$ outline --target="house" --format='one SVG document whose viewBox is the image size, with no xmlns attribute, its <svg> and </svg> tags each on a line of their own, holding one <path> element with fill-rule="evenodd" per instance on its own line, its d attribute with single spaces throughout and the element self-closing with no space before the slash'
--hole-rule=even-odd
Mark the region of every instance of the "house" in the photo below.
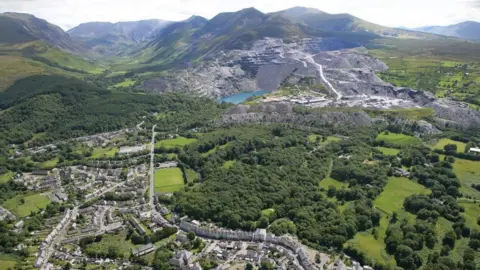
<svg viewBox="0 0 480 270">
<path fill-rule="evenodd" d="M 36 170 L 32 172 L 32 175 L 41 176 L 46 176 L 50 173 L 48 171 L 44 170 Z"/>
<path fill-rule="evenodd" d="M 475 148 L 473 147 L 469 149 L 469 153 L 472 154 L 476 155 L 480 155 L 480 148 Z"/>
<path fill-rule="evenodd" d="M 187 235 L 183 234 L 177 234 L 176 239 L 178 242 L 183 243 L 187 242 L 188 240 L 188 239 Z"/>
<path fill-rule="evenodd" d="M 14 227 L 17 229 L 19 229 L 23 228 L 24 222 L 22 219 L 21 221 L 20 221 L 16 223 L 15 223 Z"/>
<path fill-rule="evenodd" d="M 132 255 L 135 256 L 142 256 L 149 253 L 154 251 L 155 250 L 155 246 L 153 244 L 149 243 L 149 244 L 143 246 L 136 249 L 132 251 Z"/>
<path fill-rule="evenodd" d="M 188 261 L 192 255 L 192 253 L 188 251 L 184 250 L 177 253 L 174 258 L 170 259 L 169 262 L 170 264 L 179 268 L 181 268 L 184 266 L 188 266 Z"/>
</svg>

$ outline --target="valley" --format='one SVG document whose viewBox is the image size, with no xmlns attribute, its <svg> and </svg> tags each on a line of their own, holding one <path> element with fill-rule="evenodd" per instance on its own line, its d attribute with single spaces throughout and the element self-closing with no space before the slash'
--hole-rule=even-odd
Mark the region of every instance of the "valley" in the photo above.
<svg viewBox="0 0 480 270">
<path fill-rule="evenodd" d="M 1 269 L 172 269 L 425 270 L 477 270 L 480 262 L 480 42 L 378 25 L 347 14 L 331 14 L 315 9 L 298 7 L 266 14 L 254 8 L 221 13 L 208 19 L 196 15 L 180 22 L 156 19 L 119 22 L 87 22 L 66 31 L 32 15 L 17 13 L 0 13 L 0 246 Z"/>
</svg>

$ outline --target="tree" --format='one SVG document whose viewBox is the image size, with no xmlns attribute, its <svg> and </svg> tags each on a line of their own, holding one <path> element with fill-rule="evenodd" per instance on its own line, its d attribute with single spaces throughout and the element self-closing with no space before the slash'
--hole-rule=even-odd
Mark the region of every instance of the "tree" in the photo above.
<svg viewBox="0 0 480 270">
<path fill-rule="evenodd" d="M 257 227 L 260 228 L 267 228 L 269 224 L 269 221 L 267 217 L 263 216 L 259 219 L 259 220 L 257 224 Z"/>
<path fill-rule="evenodd" d="M 332 185 L 331 184 L 328 188 L 327 195 L 329 197 L 334 197 L 336 195 L 336 191 L 337 191 L 336 187 Z"/>
<path fill-rule="evenodd" d="M 191 241 L 195 240 L 196 236 L 195 232 L 188 232 L 187 234 L 187 238 Z"/>
<path fill-rule="evenodd" d="M 25 204 L 25 200 L 26 199 L 22 198 L 21 197 L 20 202 L 22 205 Z"/>
<path fill-rule="evenodd" d="M 457 152 L 457 145 L 455 144 L 448 144 L 444 146 L 444 148 L 445 152 L 449 153 L 450 151 L 450 153 L 455 152 Z"/>
<path fill-rule="evenodd" d="M 245 268 L 245 270 L 253 270 L 253 265 L 249 263 L 248 262 Z"/>
<path fill-rule="evenodd" d="M 442 241 L 442 242 L 444 245 L 448 245 L 451 248 L 453 248 L 455 244 L 456 238 L 457 238 L 455 232 L 453 231 L 448 231 L 445 235 Z"/>
</svg>

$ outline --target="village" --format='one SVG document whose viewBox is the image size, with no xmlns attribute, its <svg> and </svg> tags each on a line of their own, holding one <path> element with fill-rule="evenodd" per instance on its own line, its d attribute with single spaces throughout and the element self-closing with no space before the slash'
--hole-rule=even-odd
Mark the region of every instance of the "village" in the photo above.
<svg viewBox="0 0 480 270">
<path fill-rule="evenodd" d="M 276 236 L 263 229 L 258 229 L 254 232 L 229 230 L 217 227 L 214 224 L 192 220 L 186 216 L 178 216 L 162 202 L 172 196 L 171 192 L 158 193 L 153 186 L 156 171 L 178 169 L 179 163 L 174 159 L 161 162 L 155 160 L 154 144 L 156 135 L 153 131 L 150 144 L 139 140 L 136 145 L 119 147 L 118 161 L 112 160 L 93 160 L 88 163 L 42 170 L 35 170 L 30 173 L 17 174 L 13 176 L 13 182 L 24 186 L 26 190 L 40 194 L 55 204 L 63 206 L 63 212 L 45 224 L 45 228 L 41 231 L 32 232 L 29 243 L 39 243 L 30 266 L 41 269 L 60 269 L 59 265 L 67 264 L 76 267 L 83 265 L 102 267 L 109 269 L 128 269 L 137 262 L 153 256 L 157 250 L 167 247 L 174 253 L 168 262 L 173 269 L 200 270 L 208 262 L 214 266 L 207 269 L 244 269 L 248 265 L 259 268 L 263 265 L 268 265 L 277 269 L 294 269 L 369 270 L 373 268 L 359 264 L 347 257 L 340 258 L 333 255 L 318 252 L 302 244 L 292 236 Z M 106 147 L 119 136 L 124 136 L 129 130 L 79 138 L 75 140 L 91 147 Z M 14 229 L 18 231 L 23 228 L 25 218 L 18 218 L 6 209 L 0 207 L 0 219 L 5 220 L 15 220 Z M 119 237 L 127 234 L 128 239 L 121 239 L 121 251 L 106 239 Z M 101 250 L 93 250 L 84 243 L 100 246 L 107 246 L 107 255 Z M 41 152 L 57 149 L 52 146 L 26 151 Z M 150 156 L 151 164 L 147 163 L 145 156 Z M 166 138 L 175 138 L 174 134 Z M 28 248 L 24 245 L 17 248 Z M 149 269 L 146 265 L 141 269 Z"/>
</svg>

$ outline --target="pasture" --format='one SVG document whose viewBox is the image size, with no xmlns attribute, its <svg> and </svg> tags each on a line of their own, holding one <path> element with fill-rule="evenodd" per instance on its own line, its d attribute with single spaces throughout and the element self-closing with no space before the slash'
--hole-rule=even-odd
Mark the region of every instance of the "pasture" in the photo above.
<svg viewBox="0 0 480 270">
<path fill-rule="evenodd" d="M 443 150 L 446 145 L 451 144 L 457 145 L 457 152 L 462 153 L 464 153 L 465 152 L 466 144 L 462 142 L 455 141 L 447 138 L 442 138 L 433 146 L 431 147 L 434 149 L 438 149 Z"/>
<path fill-rule="evenodd" d="M 419 138 L 403 134 L 399 134 L 390 132 L 384 132 L 380 134 L 379 134 L 376 139 L 378 141 L 382 141 L 400 146 L 416 144 L 420 144 L 422 142 Z"/>
<path fill-rule="evenodd" d="M 385 265 L 395 266 L 395 262 L 394 258 L 386 252 L 386 246 L 383 239 L 379 237 L 376 240 L 371 233 L 367 232 L 360 232 L 355 235 L 355 237 L 347 242 L 344 246 L 350 246 L 362 251 L 370 258 Z"/>
<path fill-rule="evenodd" d="M 118 152 L 118 148 L 116 147 L 108 147 L 102 148 L 104 147 L 97 147 L 99 148 L 95 148 L 92 153 L 91 158 L 95 159 L 104 158 L 109 158 L 114 157 L 117 152 Z"/>
<path fill-rule="evenodd" d="M 390 215 L 394 212 L 396 212 L 399 214 L 405 213 L 403 209 L 403 204 L 406 197 L 416 194 L 429 194 L 431 191 L 423 186 L 406 178 L 400 177 L 390 177 L 387 184 L 384 189 L 384 190 L 377 198 L 374 203 L 375 207 L 376 207 Z"/>
<path fill-rule="evenodd" d="M 0 174 L 0 184 L 3 184 L 8 182 L 13 176 L 14 175 L 12 171 L 11 173 L 9 170 L 9 172 L 2 174 Z"/>
<path fill-rule="evenodd" d="M 155 192 L 164 193 L 171 193 L 179 190 L 183 188 L 184 182 L 181 170 L 178 168 L 168 168 L 166 169 L 160 169 L 155 172 Z"/>
<path fill-rule="evenodd" d="M 320 181 L 320 185 L 319 183 L 320 188 L 325 188 L 323 189 L 328 190 L 329 186 L 334 186 L 338 191 L 338 189 L 347 188 L 348 186 L 348 184 L 341 182 L 331 178 L 328 177 Z"/>
<path fill-rule="evenodd" d="M 464 196 L 470 196 L 475 198 L 480 199 L 480 192 L 470 186 L 473 184 L 480 184 L 480 161 L 473 161 L 461 159 L 457 159 L 453 165 L 453 169 L 461 184 L 460 191 Z"/>
<path fill-rule="evenodd" d="M 17 216 L 22 217 L 29 216 L 32 211 L 36 212 L 41 209 L 45 209 L 46 206 L 50 203 L 50 199 L 46 196 L 39 194 L 35 194 L 33 195 L 29 195 L 25 196 L 23 195 L 19 195 L 4 202 L 3 206 Z M 23 200 L 25 202 L 22 202 L 22 198 Z"/>
<path fill-rule="evenodd" d="M 188 144 L 196 142 L 196 139 L 192 138 L 188 138 L 182 137 L 181 136 L 176 138 L 170 139 L 162 140 L 155 143 L 155 148 L 164 147 L 168 149 L 178 147 L 183 147 Z"/>
<path fill-rule="evenodd" d="M 380 147 L 376 147 L 376 149 L 377 149 L 383 153 L 384 155 L 391 156 L 397 156 L 397 155 L 400 151 L 400 150 L 393 148 Z"/>
</svg>

